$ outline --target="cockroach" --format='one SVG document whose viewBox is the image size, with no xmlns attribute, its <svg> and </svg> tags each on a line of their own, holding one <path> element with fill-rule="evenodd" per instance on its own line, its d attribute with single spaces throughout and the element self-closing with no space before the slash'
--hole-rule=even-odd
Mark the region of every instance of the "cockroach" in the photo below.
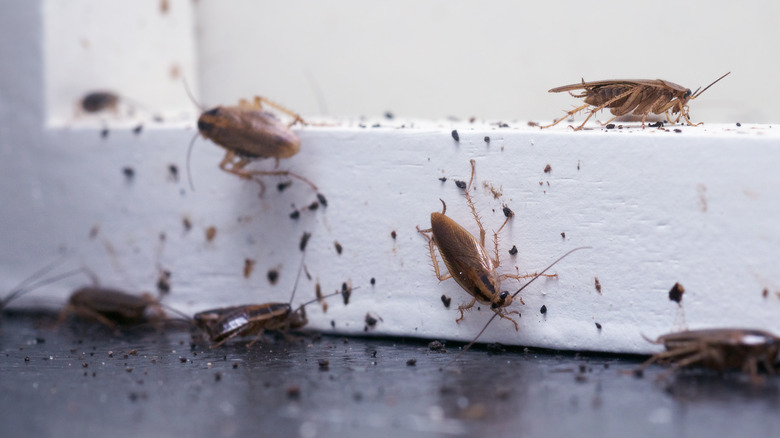
<svg viewBox="0 0 780 438">
<path fill-rule="evenodd" d="M 120 290 L 103 288 L 88 285 L 73 292 L 60 316 L 60 322 L 70 315 L 75 315 L 81 318 L 94 320 L 113 330 L 120 326 L 141 324 L 155 320 L 165 319 L 165 314 L 159 301 L 150 294 L 146 293 L 135 295 Z"/>
<path fill-rule="evenodd" d="M 80 106 L 82 110 L 88 113 L 97 113 L 106 110 L 110 110 L 116 112 L 118 104 L 120 99 L 118 95 L 109 91 L 95 91 L 87 94 L 80 100 Z"/>
<path fill-rule="evenodd" d="M 204 110 L 198 119 L 197 125 L 200 135 L 226 150 L 226 154 L 219 165 L 220 169 L 246 179 L 254 180 L 261 185 L 261 197 L 265 190 L 265 186 L 259 177 L 267 175 L 287 176 L 299 179 L 318 191 L 317 187 L 307 178 L 286 170 L 246 170 L 246 166 L 255 160 L 270 158 L 275 159 L 275 169 L 278 169 L 280 160 L 294 156 L 299 152 L 301 144 L 299 137 L 290 129 L 297 124 L 308 125 L 300 115 L 264 97 L 256 96 L 252 102 L 242 99 L 237 106 L 218 106 L 209 110 Z M 288 123 L 282 121 L 272 112 L 264 110 L 263 104 L 291 117 L 292 121 Z M 195 137 L 188 148 L 187 158 L 188 176 L 191 151 Z M 189 181 L 193 188 L 191 175 Z"/>
<path fill-rule="evenodd" d="M 266 330 L 279 331 L 287 336 L 289 331 L 301 328 L 308 323 L 304 307 L 308 305 L 339 293 L 337 292 L 316 298 L 301 305 L 296 309 L 292 310 L 292 303 L 304 264 L 302 259 L 289 303 L 271 303 L 252 305 L 240 305 L 208 310 L 195 314 L 193 318 L 195 325 L 204 331 L 211 341 L 215 343 L 209 348 L 217 348 L 233 338 L 254 335 L 255 337 L 246 347 L 250 347 L 257 342 Z"/>
<path fill-rule="evenodd" d="M 634 372 L 639 374 L 652 363 L 671 365 L 670 369 L 663 377 L 683 367 L 700 366 L 721 372 L 736 369 L 749 373 L 754 382 L 760 382 L 758 372 L 760 363 L 769 374 L 775 374 L 775 364 L 780 347 L 780 337 L 764 330 L 736 328 L 718 328 L 685 331 L 666 334 L 654 340 L 644 337 L 650 343 L 663 345 L 667 351 L 654 354 Z"/>
<path fill-rule="evenodd" d="M 577 251 L 585 249 L 589 249 L 592 247 L 579 247 L 571 250 L 561 256 L 550 264 L 540 272 L 536 274 L 534 274 L 532 278 L 511 295 L 512 300 L 513 299 L 528 286 L 540 277 L 545 275 L 546 272 L 569 255 Z M 501 316 L 497 311 L 486 323 L 474 339 L 465 346 L 458 355 L 445 365 L 442 369 L 446 368 L 453 363 L 470 349 L 477 341 L 496 317 L 497 316 Z"/>
<path fill-rule="evenodd" d="M 467 203 L 479 227 L 480 235 L 479 240 L 455 221 L 446 216 L 446 205 L 442 199 L 443 211 L 431 213 L 431 229 L 416 229 L 427 241 L 436 276 L 441 281 L 452 278 L 467 292 L 473 297 L 471 301 L 458 307 L 460 315 L 455 322 L 460 322 L 464 317 L 464 312 L 474 306 L 477 301 L 487 304 L 499 316 L 512 322 L 518 331 L 518 324 L 510 315 L 520 313 L 516 311 L 507 312 L 507 307 L 513 302 L 513 298 L 507 290 L 501 290 L 501 282 L 507 278 L 520 279 L 536 275 L 500 274 L 496 271 L 500 264 L 498 249 L 498 235 L 513 215 L 506 215 L 506 219 L 499 229 L 494 232 L 494 259 L 485 247 L 485 230 L 476 211 L 470 192 L 475 172 L 475 160 L 471 159 L 471 177 L 468 184 L 457 184 L 461 188 L 465 187 L 465 195 Z M 442 275 L 434 248 L 437 248 L 449 274 Z"/>
<path fill-rule="evenodd" d="M 587 82 L 583 80 L 579 83 L 554 88 L 548 91 L 554 93 L 567 91 L 575 98 L 584 98 L 584 104 L 568 112 L 562 117 L 556 120 L 551 124 L 541 128 L 548 128 L 554 126 L 563 120 L 583 110 L 588 109 L 589 113 L 581 125 L 573 129 L 577 131 L 582 129 L 589 119 L 598 111 L 608 108 L 613 116 L 606 124 L 618 117 L 630 114 L 641 118 L 643 130 L 647 117 L 650 113 L 657 114 L 665 114 L 667 120 L 671 123 L 677 123 L 682 116 L 688 125 L 696 126 L 702 123 L 694 124 L 690 119 L 688 102 L 696 98 L 713 85 L 728 75 L 730 72 L 725 74 L 700 91 L 693 92 L 689 89 L 674 83 L 660 79 L 652 80 L 608 80 Z M 579 94 L 573 94 L 572 90 L 584 90 Z M 672 121 L 673 114 L 677 114 L 676 120 Z"/>
</svg>

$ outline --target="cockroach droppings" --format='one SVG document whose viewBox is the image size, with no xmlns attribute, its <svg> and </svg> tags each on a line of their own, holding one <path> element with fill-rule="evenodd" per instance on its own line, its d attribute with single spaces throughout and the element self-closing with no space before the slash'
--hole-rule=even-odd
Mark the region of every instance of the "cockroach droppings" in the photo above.
<svg viewBox="0 0 780 438">
<path fill-rule="evenodd" d="M 373 276 L 370 280 L 370 282 L 371 286 L 375 286 L 376 282 L 376 280 Z"/>
<path fill-rule="evenodd" d="M 341 293 L 342 297 L 343 297 L 345 307 L 347 305 L 348 305 L 352 290 L 351 287 L 348 286 L 346 282 L 344 282 L 343 284 L 342 282 Z"/>
<path fill-rule="evenodd" d="M 122 169 L 123 174 L 129 183 L 135 176 L 135 170 L 131 167 L 127 166 Z"/>
<path fill-rule="evenodd" d="M 547 164 L 544 169 L 544 173 L 550 173 L 552 169 L 550 164 Z"/>
<path fill-rule="evenodd" d="M 335 249 L 338 255 L 341 255 L 343 250 L 343 248 L 341 244 L 337 241 L 335 241 L 334 244 Z"/>
<path fill-rule="evenodd" d="M 300 217 L 300 213 L 298 210 L 295 210 L 288 216 L 292 219 L 297 219 Z"/>
<path fill-rule="evenodd" d="M 673 287 L 669 290 L 669 300 L 673 301 L 679 304 L 681 303 L 682 297 L 685 291 L 684 287 L 680 283 L 675 283 Z"/>
<path fill-rule="evenodd" d="M 217 228 L 214 226 L 210 226 L 206 229 L 205 234 L 206 240 L 209 242 L 213 241 L 217 233 Z"/>
<path fill-rule="evenodd" d="M 458 130 L 452 130 L 451 134 L 453 139 L 457 142 L 461 141 L 460 140 L 459 135 L 457 131 Z"/>
<path fill-rule="evenodd" d="M 515 255 L 518 253 L 518 249 L 517 249 L 516 245 L 512 245 L 514 246 L 508 251 L 510 255 L 514 256 Z"/>
<path fill-rule="evenodd" d="M 764 288 L 762 292 L 762 296 L 763 298 L 767 298 L 769 294 L 769 290 L 766 288 Z"/>
<path fill-rule="evenodd" d="M 301 391 L 299 386 L 288 386 L 286 389 L 286 393 L 288 397 L 288 398 L 296 400 L 300 398 Z"/>
<path fill-rule="evenodd" d="M 322 204 L 323 207 L 327 207 L 328 205 L 328 203 L 326 197 L 320 193 L 317 193 L 317 198 L 320 204 Z"/>
<path fill-rule="evenodd" d="M 416 366 L 417 360 L 416 358 L 412 358 L 407 360 L 406 363 L 407 366 Z"/>
<path fill-rule="evenodd" d="M 397 237 L 397 232 L 394 230 L 393 230 L 390 235 L 391 235 L 391 238 L 395 240 Z"/>
<path fill-rule="evenodd" d="M 169 293 L 171 289 L 170 282 L 171 272 L 167 270 L 162 270 L 159 277 L 156 285 L 159 293 L 161 294 L 165 294 Z"/>
<path fill-rule="evenodd" d="M 248 279 L 250 278 L 255 266 L 256 262 L 254 259 L 246 258 L 245 257 L 245 261 L 243 271 L 244 278 Z"/>
<path fill-rule="evenodd" d="M 514 216 L 514 212 L 506 205 L 505 204 L 502 208 L 505 217 L 510 218 Z"/>
<path fill-rule="evenodd" d="M 544 315 L 548 312 L 547 311 L 546 305 L 542 305 L 540 309 L 540 313 L 543 315 Z"/>
<path fill-rule="evenodd" d="M 489 136 L 485 136 L 484 138 L 484 142 L 488 144 L 490 143 L 490 138 Z"/>
<path fill-rule="evenodd" d="M 736 125 L 737 127 L 741 127 L 742 126 L 740 122 L 737 122 Z"/>
<path fill-rule="evenodd" d="M 458 188 L 463 189 L 465 190 L 467 187 L 467 185 L 465 181 L 457 180 L 455 180 L 455 183 Z"/>
<path fill-rule="evenodd" d="M 600 331 L 602 329 L 602 325 L 600 323 L 596 322 L 595 324 L 596 328 Z"/>
<path fill-rule="evenodd" d="M 277 184 L 277 189 L 279 192 L 283 192 L 284 190 L 292 185 L 292 181 L 284 181 L 286 182 L 281 182 Z"/>
<path fill-rule="evenodd" d="M 444 182 L 448 181 L 447 180 L 447 178 L 445 177 L 441 177 L 440 176 L 439 181 Z"/>
<path fill-rule="evenodd" d="M 271 285 L 275 285 L 277 282 L 279 277 L 279 273 L 276 269 L 272 269 L 268 271 L 267 276 L 268 280 Z"/>
<path fill-rule="evenodd" d="M 308 241 L 312 234 L 308 232 L 304 232 L 300 240 L 299 245 L 299 249 L 300 251 L 304 251 L 307 245 Z"/>
<path fill-rule="evenodd" d="M 601 285 L 599 280 L 598 277 L 596 277 L 594 278 L 595 288 L 599 294 L 602 294 L 601 289 Z"/>
<path fill-rule="evenodd" d="M 171 180 L 175 182 L 178 182 L 178 167 L 174 164 L 169 164 L 168 168 L 170 181 Z"/>
<path fill-rule="evenodd" d="M 182 225 L 184 229 L 185 232 L 189 232 L 192 227 L 192 224 L 189 218 L 185 217 L 183 217 L 182 220 Z"/>
<path fill-rule="evenodd" d="M 308 208 L 310 211 L 314 211 L 318 209 L 319 208 L 319 204 L 317 201 L 313 201 L 308 207 Z"/>
<path fill-rule="evenodd" d="M 134 128 L 133 128 L 132 132 L 136 135 L 140 135 L 143 129 L 143 124 L 139 124 L 139 125 Z"/>
<path fill-rule="evenodd" d="M 682 133 L 682 130 L 678 128 L 675 128 L 673 131 L 676 133 Z"/>
<path fill-rule="evenodd" d="M 365 317 L 365 322 L 367 326 L 371 328 L 375 327 L 378 321 L 378 319 L 368 313 L 367 313 Z"/>
<path fill-rule="evenodd" d="M 319 368 L 323 370 L 325 370 L 329 369 L 329 360 L 327 359 L 319 359 L 318 362 Z"/>
<path fill-rule="evenodd" d="M 441 299 L 442 302 L 446 308 L 449 308 L 451 303 L 451 298 L 446 296 L 447 295 L 442 294 Z"/>
<path fill-rule="evenodd" d="M 606 129 L 614 129 L 616 125 L 614 123 L 610 123 L 605 126 Z"/>
</svg>

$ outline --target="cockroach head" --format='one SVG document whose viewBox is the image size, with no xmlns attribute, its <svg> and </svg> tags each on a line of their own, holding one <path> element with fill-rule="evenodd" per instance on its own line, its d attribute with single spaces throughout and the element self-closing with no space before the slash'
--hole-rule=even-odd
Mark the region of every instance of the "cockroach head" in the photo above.
<svg viewBox="0 0 780 438">
<path fill-rule="evenodd" d="M 510 305 L 513 300 L 513 298 L 508 291 L 504 291 L 499 294 L 498 300 L 494 301 L 491 305 L 491 309 L 496 309 Z"/>
</svg>

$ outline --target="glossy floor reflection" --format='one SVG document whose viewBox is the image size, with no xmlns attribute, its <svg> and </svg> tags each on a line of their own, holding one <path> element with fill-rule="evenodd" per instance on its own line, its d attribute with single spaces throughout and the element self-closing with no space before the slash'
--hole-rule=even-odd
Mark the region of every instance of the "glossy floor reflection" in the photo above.
<svg viewBox="0 0 780 438">
<path fill-rule="evenodd" d="M 273 338 L 248 350 L 240 340 L 212 350 L 202 341 L 193 343 L 188 328 L 135 328 L 116 335 L 102 326 L 72 321 L 57 327 L 55 314 L 5 312 L 0 321 L 0 388 L 3 395 L 0 417 L 5 436 L 180 436 L 185 437 L 316 436 L 569 436 L 774 436 L 780 430 L 778 377 L 768 377 L 761 386 L 752 383 L 747 375 L 692 371 L 658 381 L 665 368 L 652 366 L 641 379 L 630 374 L 643 358 L 601 356 L 518 349 L 475 347 L 444 372 L 439 370 L 460 351 L 451 345 L 443 351 L 430 350 L 427 342 L 413 340 L 324 337 L 307 338 L 291 343 Z"/>
</svg>

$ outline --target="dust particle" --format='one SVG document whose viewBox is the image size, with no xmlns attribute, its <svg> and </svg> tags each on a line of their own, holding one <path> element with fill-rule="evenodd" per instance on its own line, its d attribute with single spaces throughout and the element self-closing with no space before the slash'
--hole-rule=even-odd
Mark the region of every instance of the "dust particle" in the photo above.
<svg viewBox="0 0 780 438">
<path fill-rule="evenodd" d="M 206 240 L 209 242 L 213 241 L 217 233 L 217 228 L 214 226 L 210 226 L 206 229 L 205 234 Z"/>
</svg>

